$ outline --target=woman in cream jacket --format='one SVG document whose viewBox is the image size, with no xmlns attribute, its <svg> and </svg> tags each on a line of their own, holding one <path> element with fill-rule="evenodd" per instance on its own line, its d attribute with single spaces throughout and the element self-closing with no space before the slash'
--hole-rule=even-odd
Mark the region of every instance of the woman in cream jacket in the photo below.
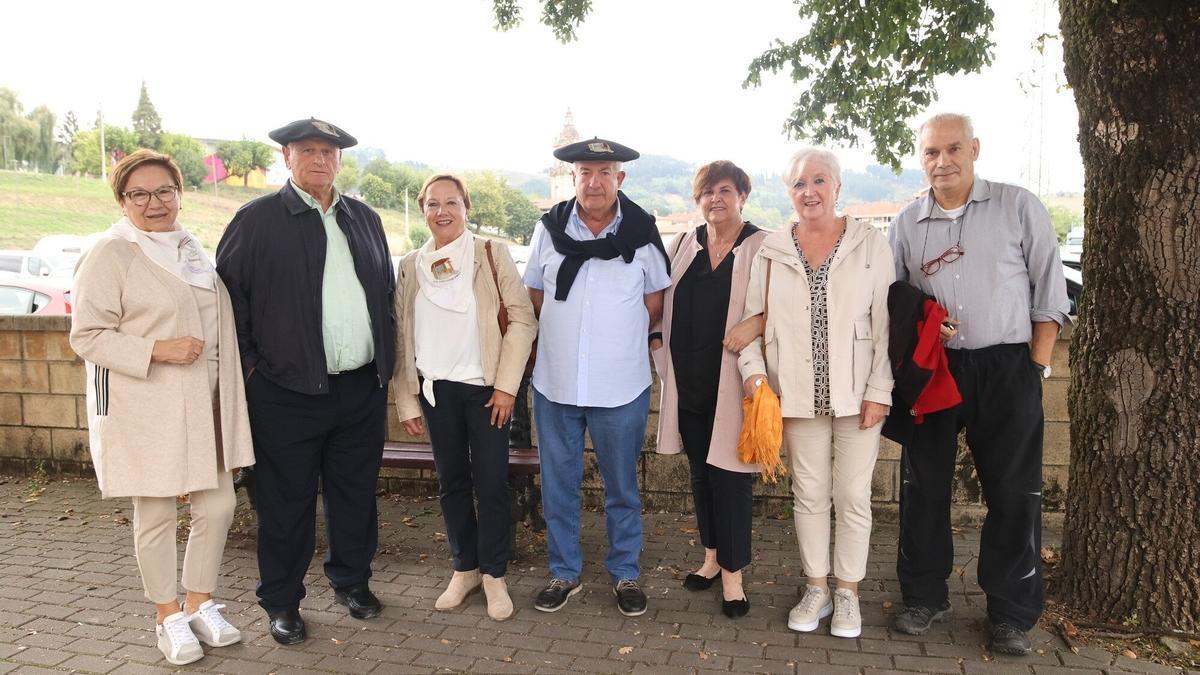
<svg viewBox="0 0 1200 675">
<path fill-rule="evenodd" d="M 141 149 L 125 158 L 112 169 L 113 192 L 125 215 L 80 261 L 74 281 L 71 346 L 86 362 L 90 450 L 102 497 L 133 497 L 134 547 L 146 595 L 157 606 L 156 627 L 159 648 L 171 664 L 187 664 L 204 656 L 199 640 L 213 647 L 237 643 L 241 633 L 224 619 L 212 597 L 235 504 L 231 471 L 254 463 L 233 315 L 228 293 L 199 244 L 175 221 L 180 208 L 182 176 L 171 157 Z M 179 606 L 176 583 L 176 498 L 190 502 L 191 528 L 183 564 L 184 606 Z"/>
<path fill-rule="evenodd" d="M 739 366 L 748 396 L 764 377 L 781 397 L 785 446 L 792 474 L 795 523 L 802 561 L 808 580 L 802 600 L 789 614 L 789 628 L 805 632 L 815 630 L 821 619 L 832 614 L 831 634 L 843 637 L 858 637 L 861 627 L 857 588 L 865 573 L 871 525 L 871 480 L 879 447 L 881 424 L 891 404 L 892 377 L 887 353 L 888 331 L 887 293 L 895 273 L 887 238 L 871 225 L 834 213 L 841 182 L 837 157 L 825 150 L 805 149 L 794 155 L 784 176 L 798 218 L 792 226 L 767 235 L 753 264 L 744 317 L 767 313 L 763 334 L 740 352 Z M 838 582 L 834 594 L 828 589 L 831 503 L 836 513 L 837 532 L 832 571 Z"/>
<path fill-rule="evenodd" d="M 509 427 L 517 393 L 537 330 L 532 306 L 507 247 L 476 238 L 465 229 L 471 196 L 462 180 L 452 175 L 434 175 L 426 181 L 417 198 L 433 236 L 421 249 L 409 253 L 400 263 L 396 292 L 397 342 L 396 372 L 393 379 L 397 409 L 403 427 L 410 435 L 422 435 L 427 423 L 439 482 L 440 499 L 455 570 L 444 593 L 434 602 L 437 610 L 458 607 L 468 594 L 483 586 L 489 616 L 495 620 L 509 619 L 514 609 L 503 578 L 511 555 L 509 533 L 510 508 L 507 481 Z M 502 304 L 507 313 L 508 327 L 503 335 L 497 316 Z"/>
</svg>

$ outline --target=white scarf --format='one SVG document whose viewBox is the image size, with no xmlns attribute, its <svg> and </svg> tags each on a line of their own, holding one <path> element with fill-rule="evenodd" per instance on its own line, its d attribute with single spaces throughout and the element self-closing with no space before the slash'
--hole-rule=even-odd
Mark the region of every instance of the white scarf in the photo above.
<svg viewBox="0 0 1200 675">
<path fill-rule="evenodd" d="M 176 222 L 174 230 L 167 232 L 152 232 L 139 229 L 125 217 L 110 226 L 109 234 L 136 244 L 148 258 L 164 270 L 188 284 L 209 291 L 215 290 L 215 270 L 199 243 L 184 229 Z"/>
<path fill-rule="evenodd" d="M 465 230 L 458 238 L 437 250 L 431 237 L 417 253 L 416 265 L 420 291 L 431 303 L 441 308 L 463 314 L 469 309 L 473 293 L 475 250 L 472 233 Z M 433 267 L 438 262 L 439 273 L 435 274 Z"/>
</svg>

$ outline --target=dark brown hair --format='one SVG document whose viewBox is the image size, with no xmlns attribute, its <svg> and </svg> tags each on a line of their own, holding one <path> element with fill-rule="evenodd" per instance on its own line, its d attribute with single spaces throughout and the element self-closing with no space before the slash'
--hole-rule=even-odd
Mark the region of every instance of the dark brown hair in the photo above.
<svg viewBox="0 0 1200 675">
<path fill-rule="evenodd" d="M 695 201 L 699 202 L 700 197 L 704 190 L 723 180 L 731 180 L 739 194 L 748 195 L 751 191 L 751 180 L 746 172 L 728 160 L 717 160 L 701 167 L 697 172 L 693 182 L 693 196 Z"/>
</svg>

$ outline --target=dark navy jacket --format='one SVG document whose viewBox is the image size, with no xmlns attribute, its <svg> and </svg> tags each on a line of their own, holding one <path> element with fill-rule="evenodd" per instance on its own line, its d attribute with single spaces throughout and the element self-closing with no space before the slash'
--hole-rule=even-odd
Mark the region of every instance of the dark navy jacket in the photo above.
<svg viewBox="0 0 1200 675">
<path fill-rule="evenodd" d="M 276 193 L 260 197 L 242 206 L 226 229 L 216 251 L 217 270 L 229 291 L 233 306 L 244 373 L 264 376 L 281 387 L 305 394 L 325 394 L 329 389 L 322 330 L 322 287 L 327 241 L 321 215 L 301 198 L 289 182 Z M 347 237 L 356 273 L 364 290 L 373 333 L 375 362 L 381 387 L 391 379 L 395 356 L 394 277 L 389 249 L 379 216 L 363 202 L 342 195 L 336 207 L 336 221 Z"/>
</svg>

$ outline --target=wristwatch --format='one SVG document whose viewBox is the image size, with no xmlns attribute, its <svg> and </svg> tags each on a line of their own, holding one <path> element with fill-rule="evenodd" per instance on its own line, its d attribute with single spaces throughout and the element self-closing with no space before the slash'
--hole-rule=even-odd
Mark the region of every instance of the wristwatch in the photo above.
<svg viewBox="0 0 1200 675">
<path fill-rule="evenodd" d="M 1043 365 L 1035 361 L 1034 360 L 1034 364 L 1041 369 L 1042 378 L 1047 379 L 1051 377 L 1052 369 L 1050 365 Z"/>
</svg>

